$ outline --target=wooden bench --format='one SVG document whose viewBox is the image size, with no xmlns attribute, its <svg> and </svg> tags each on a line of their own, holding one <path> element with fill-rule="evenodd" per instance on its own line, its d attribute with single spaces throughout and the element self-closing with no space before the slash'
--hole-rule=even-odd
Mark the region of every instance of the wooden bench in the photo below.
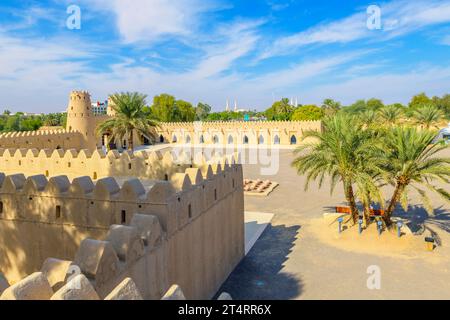
<svg viewBox="0 0 450 320">
<path fill-rule="evenodd" d="M 385 214 L 385 210 L 377 209 L 370 209 L 370 217 L 383 217 Z M 337 206 L 336 209 L 336 213 L 349 214 L 351 214 L 351 208 L 347 206 Z"/>
</svg>

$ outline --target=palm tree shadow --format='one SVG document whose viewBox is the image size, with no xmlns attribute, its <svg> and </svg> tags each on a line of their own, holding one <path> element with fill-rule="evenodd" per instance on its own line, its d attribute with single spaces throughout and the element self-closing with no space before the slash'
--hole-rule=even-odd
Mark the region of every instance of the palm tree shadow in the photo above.
<svg viewBox="0 0 450 320">
<path fill-rule="evenodd" d="M 294 245 L 300 226 L 275 226 L 269 225 L 249 253 L 234 270 L 217 293 L 228 292 L 235 300 L 260 300 L 277 299 L 284 300 L 296 298 L 301 294 L 303 287 L 303 283 L 297 276 L 282 271 L 283 266 Z"/>
<path fill-rule="evenodd" d="M 430 225 L 438 227 L 446 232 L 450 233 L 450 213 L 447 209 L 442 206 L 434 209 L 434 215 L 430 215 L 423 206 L 417 205 L 410 205 L 406 211 L 398 205 L 394 215 L 400 217 L 408 221 L 407 224 L 413 233 L 419 233 L 424 229 L 425 225 Z"/>
</svg>

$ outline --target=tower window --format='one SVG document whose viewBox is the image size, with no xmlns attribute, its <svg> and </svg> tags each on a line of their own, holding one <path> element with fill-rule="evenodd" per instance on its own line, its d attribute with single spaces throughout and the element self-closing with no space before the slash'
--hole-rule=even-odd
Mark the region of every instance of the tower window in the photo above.
<svg viewBox="0 0 450 320">
<path fill-rule="evenodd" d="M 55 209 L 55 215 L 56 219 L 60 219 L 61 217 L 61 206 L 59 205 L 57 205 Z"/>
<path fill-rule="evenodd" d="M 126 210 L 122 210 L 121 213 L 121 224 L 126 224 Z"/>
<path fill-rule="evenodd" d="M 132 169 L 132 165 L 130 162 L 128 165 L 128 169 L 131 170 Z"/>
<path fill-rule="evenodd" d="M 0 201 L 0 214 L 3 214 L 3 203 L 4 202 Z"/>
<path fill-rule="evenodd" d="M 214 189 L 214 199 L 216 202 L 217 198 L 217 189 Z"/>
<path fill-rule="evenodd" d="M 188 216 L 190 220 L 192 217 L 192 207 L 190 203 L 188 206 Z"/>
</svg>

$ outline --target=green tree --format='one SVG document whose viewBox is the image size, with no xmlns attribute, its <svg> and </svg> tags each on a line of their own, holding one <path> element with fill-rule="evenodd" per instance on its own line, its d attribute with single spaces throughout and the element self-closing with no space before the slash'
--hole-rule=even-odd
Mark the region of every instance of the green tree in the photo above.
<svg viewBox="0 0 450 320">
<path fill-rule="evenodd" d="M 446 119 L 450 119 L 450 94 L 446 94 L 441 98 L 437 97 L 433 97 L 433 102 L 437 107 L 439 109 L 443 112 L 446 118 Z"/>
<path fill-rule="evenodd" d="M 338 102 L 332 99 L 325 99 L 322 104 L 322 108 L 324 111 L 326 116 L 332 116 L 336 114 L 341 108 L 342 107 L 340 102 Z"/>
<path fill-rule="evenodd" d="M 420 107 L 414 111 L 414 117 L 416 121 L 416 123 L 422 126 L 422 128 L 430 129 L 432 127 L 436 127 L 437 129 L 437 123 L 442 119 L 444 115 L 442 111 L 432 104 L 428 104 Z"/>
<path fill-rule="evenodd" d="M 33 131 L 37 130 L 41 127 L 43 123 L 40 117 L 36 117 L 32 116 L 30 117 L 23 117 L 20 122 L 20 130 L 23 131 Z"/>
<path fill-rule="evenodd" d="M 391 225 L 391 217 L 397 204 L 400 202 L 405 210 L 407 209 L 408 189 L 414 189 L 422 198 L 424 204 L 428 212 L 432 213 L 432 208 L 428 197 L 427 196 L 426 189 L 436 192 L 447 200 L 450 200 L 450 194 L 442 188 L 438 188 L 431 183 L 437 179 L 447 184 L 450 183 L 450 159 L 441 157 L 438 153 L 447 147 L 440 144 L 431 144 L 437 133 L 426 130 L 417 130 L 416 128 L 396 127 L 392 127 L 388 132 L 384 140 L 383 146 L 380 150 L 381 166 L 381 171 L 387 182 L 394 186 L 394 191 L 391 197 L 385 216 L 386 225 Z"/>
<path fill-rule="evenodd" d="M 377 117 L 377 112 L 373 110 L 366 110 L 366 111 L 359 113 L 358 116 L 361 122 L 367 127 L 372 127 L 376 125 L 377 125 L 377 121 L 378 115 Z"/>
<path fill-rule="evenodd" d="M 374 98 L 370 99 L 366 102 L 366 106 L 368 109 L 376 111 L 382 109 L 384 106 L 383 102 L 379 99 Z"/>
<path fill-rule="evenodd" d="M 13 131 L 20 131 L 20 116 L 16 114 L 16 115 L 7 117 L 5 125 L 4 130 L 8 132 Z"/>
<path fill-rule="evenodd" d="M 270 108 L 265 111 L 265 115 L 268 120 L 290 120 L 292 113 L 294 109 L 289 103 L 289 99 L 285 98 L 281 99 L 283 100 L 277 101 L 270 107 Z"/>
<path fill-rule="evenodd" d="M 367 105 L 365 100 L 357 100 L 356 102 L 349 106 L 343 109 L 346 113 L 352 114 L 356 114 L 364 112 L 367 110 Z"/>
<path fill-rule="evenodd" d="M 343 114 L 339 114 L 334 117 L 324 119 L 322 132 L 311 131 L 306 133 L 304 137 L 310 137 L 317 141 L 299 147 L 296 151 L 297 157 L 292 164 L 297 170 L 299 174 L 306 174 L 306 180 L 305 189 L 307 189 L 311 181 L 318 180 L 321 188 L 326 177 L 330 176 L 330 187 L 332 193 L 338 182 L 342 182 L 346 200 L 351 209 L 352 218 L 354 223 L 358 221 L 359 213 L 356 204 L 356 192 L 363 198 L 365 202 L 369 204 L 369 197 L 381 198 L 379 190 L 373 179 L 373 174 L 378 167 L 371 157 L 375 149 L 372 133 L 364 128 L 362 123 L 354 116 Z"/>
<path fill-rule="evenodd" d="M 195 107 L 196 115 L 196 120 L 200 120 L 201 121 L 206 119 L 210 113 L 212 108 L 211 107 L 210 105 L 203 103 L 198 103 L 196 109 Z"/>
<path fill-rule="evenodd" d="M 168 94 L 163 94 L 153 97 L 153 104 L 151 108 L 151 114 L 157 119 L 162 122 L 170 122 L 175 121 L 177 112 L 176 107 L 176 101 L 175 97 Z"/>
<path fill-rule="evenodd" d="M 325 116 L 325 111 L 321 108 L 315 105 L 307 105 L 296 108 L 292 115 L 291 120 L 296 121 L 320 120 Z"/>
<path fill-rule="evenodd" d="M 158 125 L 157 121 L 150 118 L 148 114 L 144 112 L 145 103 L 146 96 L 138 93 L 117 93 L 111 96 L 114 111 L 116 112 L 116 116 L 99 124 L 97 128 L 97 133 L 100 137 L 108 133 L 111 135 L 111 139 L 121 141 L 127 138 L 128 142 L 128 149 L 132 151 L 134 150 L 133 139 L 133 132 L 139 133 L 147 137 L 155 139 L 156 135 L 156 131 L 155 129 Z"/>
<path fill-rule="evenodd" d="M 392 125 L 396 124 L 399 119 L 402 115 L 403 114 L 403 110 L 396 105 L 391 105 L 378 109 L 378 113 L 381 119 L 385 122 L 390 125 Z"/>
<path fill-rule="evenodd" d="M 424 93 L 420 93 L 420 94 L 413 96 L 413 97 L 409 103 L 408 105 L 409 107 L 410 108 L 414 110 L 423 106 L 433 104 L 433 101 Z"/>
<path fill-rule="evenodd" d="M 192 104 L 186 101 L 182 100 L 177 100 L 176 103 L 176 111 L 178 114 L 176 118 L 177 121 L 189 122 L 193 122 L 196 118 L 196 111 L 192 105 Z"/>
</svg>

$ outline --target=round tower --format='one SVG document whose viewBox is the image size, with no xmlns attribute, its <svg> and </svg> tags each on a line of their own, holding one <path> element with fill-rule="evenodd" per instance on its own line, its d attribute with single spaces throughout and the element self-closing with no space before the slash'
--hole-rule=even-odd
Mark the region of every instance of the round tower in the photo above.
<svg viewBox="0 0 450 320">
<path fill-rule="evenodd" d="M 78 131 L 82 136 L 82 148 L 93 150 L 97 148 L 97 141 L 98 139 L 95 132 L 96 124 L 95 116 L 92 111 L 92 107 L 90 95 L 87 91 L 72 91 L 70 94 L 69 103 L 67 111 L 67 122 L 66 129 L 70 131 Z"/>
</svg>

